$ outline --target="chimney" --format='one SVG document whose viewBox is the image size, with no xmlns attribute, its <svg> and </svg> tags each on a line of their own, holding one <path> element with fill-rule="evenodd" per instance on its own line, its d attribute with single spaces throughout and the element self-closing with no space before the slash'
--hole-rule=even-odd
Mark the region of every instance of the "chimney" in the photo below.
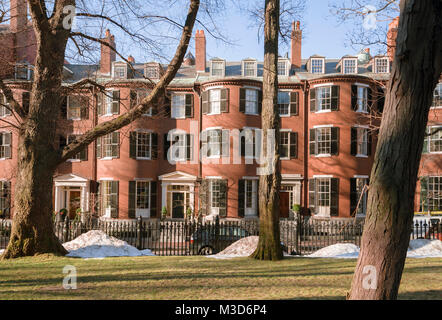
<svg viewBox="0 0 442 320">
<path fill-rule="evenodd" d="M 205 72 L 206 70 L 206 40 L 204 32 L 204 30 L 198 30 L 196 31 L 195 40 L 195 49 L 196 55 L 195 59 L 196 69 L 197 72 Z"/>
<path fill-rule="evenodd" d="M 130 63 L 134 64 L 135 62 L 135 60 L 133 56 L 131 54 L 127 59 Z"/>
<path fill-rule="evenodd" d="M 302 31 L 300 28 L 300 21 L 292 22 L 291 48 L 291 58 L 292 68 L 301 68 L 302 62 Z"/>
<path fill-rule="evenodd" d="M 112 69 L 112 64 L 116 59 L 116 55 L 115 51 L 111 50 L 111 48 L 107 46 L 102 44 L 101 47 L 100 73 L 105 74 L 110 74 Z M 108 44 L 113 48 L 115 49 L 116 47 L 115 41 L 115 37 L 111 34 L 109 29 L 107 29 L 105 35 L 105 39 L 101 39 Z"/>
<path fill-rule="evenodd" d="M 189 52 L 185 57 L 184 62 L 183 60 L 183 65 L 186 66 L 190 66 L 195 65 L 195 59 L 191 52 Z"/>
<path fill-rule="evenodd" d="M 27 34 L 27 4 L 26 0 L 10 0 L 10 12 L 11 18 L 10 25 L 10 29 L 13 34 L 15 34 L 15 53 L 17 62 L 23 62 L 27 60 L 27 41 L 28 43 Z"/>
<path fill-rule="evenodd" d="M 396 41 L 398 30 L 399 21 L 399 17 L 396 17 L 389 25 L 389 29 L 387 35 L 387 54 L 391 63 L 394 59 L 396 48 Z"/>
</svg>

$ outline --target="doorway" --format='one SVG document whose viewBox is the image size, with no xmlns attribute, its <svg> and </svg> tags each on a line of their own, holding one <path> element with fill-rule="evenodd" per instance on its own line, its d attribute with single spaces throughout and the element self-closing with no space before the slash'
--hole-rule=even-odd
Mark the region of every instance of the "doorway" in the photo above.
<svg viewBox="0 0 442 320">
<path fill-rule="evenodd" d="M 183 219 L 184 217 L 185 203 L 185 193 L 183 192 L 173 192 L 172 195 L 172 218 L 179 219 Z"/>
<path fill-rule="evenodd" d="M 81 191 L 79 190 L 70 190 L 69 193 L 69 207 L 68 214 L 70 219 L 75 219 L 77 210 L 81 208 Z"/>
<path fill-rule="evenodd" d="M 290 202 L 290 193 L 288 192 L 280 192 L 280 218 L 289 218 Z"/>
</svg>

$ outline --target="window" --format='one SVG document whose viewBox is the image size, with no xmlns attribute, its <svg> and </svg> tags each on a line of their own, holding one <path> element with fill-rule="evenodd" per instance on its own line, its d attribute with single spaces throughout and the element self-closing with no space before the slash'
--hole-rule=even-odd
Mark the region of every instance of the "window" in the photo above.
<svg viewBox="0 0 442 320">
<path fill-rule="evenodd" d="M 0 132 L 0 159 L 11 159 L 12 149 L 11 151 L 12 135 L 10 132 Z"/>
<path fill-rule="evenodd" d="M 138 105 L 149 95 L 151 91 L 149 90 L 137 90 L 136 93 L 136 97 L 134 100 L 136 101 L 136 105 Z M 152 116 L 153 114 L 153 107 L 152 107 L 144 113 L 143 116 Z"/>
<path fill-rule="evenodd" d="M 257 75 L 257 62 L 255 61 L 243 61 L 243 76 L 248 77 L 256 77 Z"/>
<path fill-rule="evenodd" d="M 136 132 L 136 158 L 139 159 L 151 159 L 151 133 L 141 132 Z"/>
<path fill-rule="evenodd" d="M 433 98 L 433 102 L 432 107 L 437 108 L 442 107 L 442 83 L 438 83 L 438 84 L 435 89 Z"/>
<path fill-rule="evenodd" d="M 221 187 L 220 180 L 212 180 L 211 183 L 211 204 L 212 208 L 216 208 L 220 207 L 221 199 Z"/>
<path fill-rule="evenodd" d="M 160 75 L 160 66 L 157 64 L 153 64 L 155 65 L 147 65 L 145 68 L 145 76 L 150 79 L 159 79 Z"/>
<path fill-rule="evenodd" d="M 121 64 L 119 65 L 114 65 L 114 78 L 121 79 L 126 79 L 127 77 L 127 66 L 125 65 L 121 65 Z"/>
<path fill-rule="evenodd" d="M 150 191 L 150 182 L 148 181 L 136 181 L 136 209 L 149 209 Z"/>
<path fill-rule="evenodd" d="M 367 206 L 367 197 L 368 189 L 367 189 L 369 182 L 368 178 L 350 178 L 350 216 L 359 215 L 365 215 Z M 359 202 L 359 207 L 358 205 Z"/>
<path fill-rule="evenodd" d="M 290 101 L 290 97 L 289 92 L 280 92 L 282 91 L 278 92 L 278 104 L 279 112 L 280 116 L 289 116 L 290 114 L 290 107 L 289 109 Z"/>
<path fill-rule="evenodd" d="M 424 141 L 424 148 L 423 152 L 426 153 L 441 153 L 442 151 L 442 126 L 434 126 L 432 127 L 427 127 L 426 134 L 427 135 Z"/>
<path fill-rule="evenodd" d="M 210 194 L 209 198 L 210 202 L 210 214 L 225 217 L 227 213 L 227 180 L 216 179 L 209 180 L 210 189 Z"/>
<path fill-rule="evenodd" d="M 297 133 L 295 132 L 281 131 L 280 134 L 280 156 L 281 160 L 287 160 L 297 158 Z"/>
<path fill-rule="evenodd" d="M 375 73 L 388 73 L 390 72 L 389 67 L 389 59 L 387 58 L 375 58 Z"/>
<path fill-rule="evenodd" d="M 371 153 L 371 136 L 368 128 L 359 127 L 355 127 L 351 129 L 351 154 L 355 156 L 369 156 Z"/>
<path fill-rule="evenodd" d="M 223 60 L 219 60 L 221 61 L 211 61 L 211 76 L 224 77 L 225 73 L 225 61 Z"/>
<path fill-rule="evenodd" d="M 78 120 L 85 119 L 86 117 L 88 106 L 87 98 L 83 96 L 68 96 L 67 99 L 67 116 L 68 120 Z"/>
<path fill-rule="evenodd" d="M 369 91 L 371 95 L 371 90 L 369 87 L 354 85 L 352 87 L 352 109 L 357 112 L 368 113 L 369 97 Z"/>
<path fill-rule="evenodd" d="M 128 211 L 129 218 L 134 219 L 139 217 L 146 218 L 156 217 L 156 198 L 157 182 L 153 181 L 143 180 L 137 180 L 135 181 L 129 181 L 129 213 Z"/>
<path fill-rule="evenodd" d="M 284 59 L 285 60 L 278 60 L 278 75 L 281 76 L 288 76 L 289 74 L 289 64 L 288 60 Z"/>
<path fill-rule="evenodd" d="M 258 91 L 256 90 L 252 90 L 246 89 L 245 92 L 245 113 L 248 114 L 258 114 Z"/>
<path fill-rule="evenodd" d="M 319 127 L 321 128 L 310 129 L 310 155 L 323 156 L 338 155 L 338 142 L 339 128 L 335 127 Z"/>
<path fill-rule="evenodd" d="M 311 59 L 311 73 L 317 74 L 320 73 L 324 73 L 324 59 Z"/>
<path fill-rule="evenodd" d="M 0 94 L 0 117 L 3 117 L 11 115 L 11 111 L 10 111 L 8 102 L 7 101 L 6 96 L 1 93 Z"/>
<path fill-rule="evenodd" d="M 108 116 L 116 114 L 119 114 L 120 102 L 120 91 L 116 90 L 105 90 L 107 91 L 103 94 L 99 94 L 98 97 L 98 115 L 101 116 Z"/>
<path fill-rule="evenodd" d="M 427 212 L 442 211 L 442 176 L 434 176 L 432 177 L 423 177 L 420 179 L 421 185 L 421 212 Z"/>
<path fill-rule="evenodd" d="M 218 157 L 221 155 L 222 141 L 222 130 L 209 130 L 207 136 L 207 148 L 208 146 L 207 155 L 209 157 Z"/>
<path fill-rule="evenodd" d="M 70 160 L 76 160 L 83 161 L 87 161 L 87 155 L 88 147 L 87 147 L 77 154 L 73 156 L 72 156 Z M 76 139 L 81 137 L 81 135 L 69 135 L 66 142 L 69 144 L 75 141 Z"/>
<path fill-rule="evenodd" d="M 114 132 L 107 135 L 101 137 L 97 139 L 97 158 L 105 158 L 110 159 L 119 157 L 119 149 L 120 147 L 119 142 L 120 144 L 119 132 Z"/>
<path fill-rule="evenodd" d="M 10 218 L 10 203 L 11 185 L 9 181 L 0 181 L 0 218 L 4 219 L 5 218 Z"/>
<path fill-rule="evenodd" d="M 357 72 L 357 59 L 344 59 L 343 62 L 343 73 L 346 74 L 356 74 Z"/>
<path fill-rule="evenodd" d="M 186 141 L 188 135 L 184 133 L 185 134 L 172 134 L 172 140 L 173 144 L 172 149 L 172 161 L 186 161 L 187 159 L 187 145 Z"/>
<path fill-rule="evenodd" d="M 243 180 L 239 180 L 238 195 L 238 217 L 251 216 L 257 216 L 258 212 L 258 199 L 257 194 L 258 184 L 258 180 L 247 179 Z"/>
<path fill-rule="evenodd" d="M 309 181 L 309 206 L 312 213 L 318 216 L 328 217 L 333 216 L 338 216 L 339 188 L 339 179 L 333 178 L 314 178 Z"/>
<path fill-rule="evenodd" d="M 31 66 L 26 64 L 16 64 L 15 67 L 15 79 L 18 80 L 29 80 L 33 77 L 32 76 L 33 71 Z"/>
<path fill-rule="evenodd" d="M 101 214 L 108 218 L 118 218 L 118 192 L 119 182 L 117 181 L 110 181 L 104 180 L 106 181 L 100 181 L 101 205 Z"/>
<path fill-rule="evenodd" d="M 340 86 L 323 86 L 312 89 L 310 93 L 310 108 L 311 112 L 322 112 L 335 111 L 339 110 L 340 92 Z"/>
<path fill-rule="evenodd" d="M 193 94 L 173 94 L 172 97 L 172 110 L 171 117 L 175 119 L 184 119 L 189 117 L 189 118 L 193 117 L 193 103 L 194 99 Z"/>
<path fill-rule="evenodd" d="M 229 102 L 229 89 L 211 89 L 213 90 L 204 91 L 202 95 L 202 110 L 203 114 L 211 115 L 215 115 L 223 113 L 228 112 Z"/>
<path fill-rule="evenodd" d="M 170 133 L 164 135 L 164 150 L 165 160 L 169 160 L 172 165 L 176 162 L 192 161 L 194 152 L 194 135 L 183 133 Z"/>
</svg>

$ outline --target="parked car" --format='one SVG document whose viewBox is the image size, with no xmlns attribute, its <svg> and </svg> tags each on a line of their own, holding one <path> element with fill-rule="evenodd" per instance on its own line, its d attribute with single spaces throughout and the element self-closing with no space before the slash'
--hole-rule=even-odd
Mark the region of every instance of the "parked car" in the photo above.
<svg viewBox="0 0 442 320">
<path fill-rule="evenodd" d="M 249 232 L 241 227 L 235 226 L 223 226 L 218 229 L 218 235 L 216 235 L 215 228 L 207 228 L 203 227 L 193 233 L 190 237 L 190 246 L 192 254 L 206 255 L 210 255 L 215 254 L 222 251 L 229 246 L 235 242 L 243 238 L 250 236 Z"/>
</svg>

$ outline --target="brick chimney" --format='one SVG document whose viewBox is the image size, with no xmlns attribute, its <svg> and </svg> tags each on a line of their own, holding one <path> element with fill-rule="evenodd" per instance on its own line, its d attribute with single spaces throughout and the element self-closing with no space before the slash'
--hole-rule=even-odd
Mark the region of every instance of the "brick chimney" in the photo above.
<svg viewBox="0 0 442 320">
<path fill-rule="evenodd" d="M 28 43 L 27 30 L 27 4 L 26 0 L 10 0 L 10 12 L 11 18 L 10 25 L 10 29 L 13 34 L 15 34 L 15 57 L 17 62 L 22 62 L 27 60 L 27 47 Z"/>
<path fill-rule="evenodd" d="M 302 62 L 302 31 L 300 28 L 300 21 L 292 22 L 291 48 L 291 58 L 292 68 L 301 68 Z"/>
<path fill-rule="evenodd" d="M 387 35 L 387 45 L 388 49 L 387 50 L 387 54 L 391 62 L 394 60 L 395 53 L 396 49 L 396 41 L 398 30 L 399 21 L 399 17 L 396 17 L 389 25 L 389 29 Z"/>
<path fill-rule="evenodd" d="M 195 59 L 196 71 L 199 72 L 205 72 L 206 68 L 206 38 L 204 32 L 204 30 L 198 30 L 196 31 L 195 40 L 195 49 L 196 55 Z"/>
<path fill-rule="evenodd" d="M 105 74 L 110 74 L 112 69 L 112 63 L 115 62 L 116 58 L 116 53 L 107 46 L 102 44 L 101 47 L 100 73 Z M 109 44 L 112 48 L 116 48 L 115 39 L 115 37 L 111 34 L 109 29 L 107 29 L 105 34 L 105 38 L 101 39 L 105 42 Z"/>
</svg>

